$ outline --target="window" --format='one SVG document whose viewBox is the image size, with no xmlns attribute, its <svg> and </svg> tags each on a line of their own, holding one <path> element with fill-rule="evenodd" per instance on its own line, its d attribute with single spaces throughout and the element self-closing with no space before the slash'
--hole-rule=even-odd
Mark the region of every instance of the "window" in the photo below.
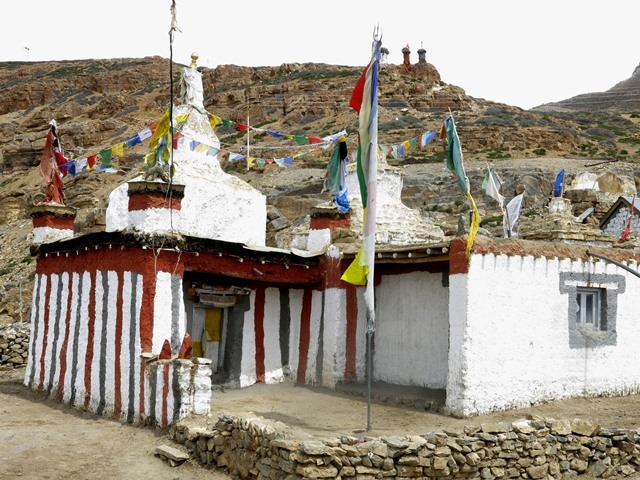
<svg viewBox="0 0 640 480">
<path fill-rule="evenodd" d="M 581 330 L 601 330 L 601 289 L 589 288 L 577 288 L 577 292 L 576 301 L 577 305 L 576 312 L 576 320 L 577 328 Z"/>
<path fill-rule="evenodd" d="M 561 294 L 566 294 L 567 315 L 565 320 L 568 327 L 569 344 L 570 348 L 590 348 L 608 346 L 615 346 L 617 342 L 617 316 L 618 296 L 624 294 L 626 287 L 626 280 L 624 276 L 619 274 L 584 272 L 560 272 L 559 285 Z"/>
</svg>

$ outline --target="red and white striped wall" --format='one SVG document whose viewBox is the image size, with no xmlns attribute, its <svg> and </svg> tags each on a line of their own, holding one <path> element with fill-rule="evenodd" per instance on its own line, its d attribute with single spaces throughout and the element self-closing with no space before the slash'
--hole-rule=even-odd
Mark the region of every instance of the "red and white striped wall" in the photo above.
<svg viewBox="0 0 640 480">
<path fill-rule="evenodd" d="M 240 386 L 247 386 L 256 383 L 276 383 L 282 381 L 286 371 L 299 384 L 320 384 L 333 388 L 337 382 L 364 380 L 365 345 L 364 340 L 365 323 L 364 310 L 356 293 L 360 290 L 350 286 L 346 288 L 329 288 L 322 290 L 315 290 L 311 288 L 295 289 L 257 287 L 250 295 L 250 308 L 245 312 L 242 334 L 242 358 L 239 379 Z"/>
<path fill-rule="evenodd" d="M 190 401 L 189 392 L 190 367 L 205 371 L 210 383 L 210 368 L 206 365 L 189 364 L 187 369 L 165 362 L 161 366 L 143 361 L 142 353 L 158 354 L 166 338 L 170 341 L 173 352 L 177 353 L 185 331 L 184 308 L 182 304 L 182 281 L 179 275 L 157 270 L 157 259 L 141 250 L 136 250 L 134 255 L 127 249 L 102 248 L 93 250 L 39 258 L 33 293 L 30 348 L 24 383 L 30 388 L 60 399 L 66 403 L 130 422 L 150 421 L 162 425 L 170 423 L 182 412 L 192 410 L 183 403 Z"/>
<path fill-rule="evenodd" d="M 241 387 L 257 383 L 275 383 L 281 381 L 287 372 L 296 383 L 321 385 L 333 389 L 339 382 L 363 382 L 366 374 L 366 320 L 362 288 L 341 282 L 328 282 L 324 289 L 257 287 L 250 295 L 248 309 L 244 312 L 242 336 L 242 359 L 238 379 Z M 375 381 L 440 389 L 446 388 L 448 364 L 448 310 L 449 290 L 441 271 L 418 271 L 400 269 L 389 274 L 381 274 L 376 289 L 379 303 L 373 364 Z M 229 339 L 226 344 L 234 344 L 233 339 Z"/>
</svg>

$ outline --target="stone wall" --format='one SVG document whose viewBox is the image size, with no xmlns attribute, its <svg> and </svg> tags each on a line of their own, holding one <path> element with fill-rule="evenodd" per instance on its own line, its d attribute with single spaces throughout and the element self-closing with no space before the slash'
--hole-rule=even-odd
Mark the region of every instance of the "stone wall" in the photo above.
<svg viewBox="0 0 640 480">
<path fill-rule="evenodd" d="M 546 420 L 540 418 L 509 423 L 497 423 L 465 428 L 464 433 L 432 433 L 402 437 L 360 438 L 345 436 L 328 440 L 291 440 L 259 420 L 222 415 L 213 427 L 196 427 L 179 424 L 171 431 L 175 440 L 185 445 L 191 456 L 205 466 L 225 469 L 231 474 L 243 478 L 278 479 L 311 478 L 338 478 L 353 477 L 359 479 L 414 477 L 447 479 L 532 478 L 573 478 L 583 475 L 589 478 L 616 478 L 627 477 L 640 470 L 640 436 L 637 430 L 603 428 L 589 421 Z"/>
<path fill-rule="evenodd" d="M 30 330 L 29 332 L 29 325 L 21 322 L 18 322 L 0 327 L 0 370 L 9 369 L 20 367 L 27 363 Z"/>
</svg>

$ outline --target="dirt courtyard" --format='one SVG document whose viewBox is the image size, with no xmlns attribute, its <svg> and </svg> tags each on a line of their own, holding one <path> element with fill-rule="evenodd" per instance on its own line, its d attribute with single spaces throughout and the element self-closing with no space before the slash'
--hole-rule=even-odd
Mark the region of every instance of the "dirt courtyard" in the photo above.
<svg viewBox="0 0 640 480">
<path fill-rule="evenodd" d="M 167 431 L 132 426 L 84 412 L 38 396 L 22 385 L 23 369 L 0 373 L 0 478 L 9 480 L 22 478 L 33 479 L 151 479 L 164 478 L 174 480 L 229 479 L 224 473 L 203 468 L 190 461 L 174 469 L 153 455 L 155 448 L 163 444 L 177 446 L 167 438 Z M 297 386 L 288 383 L 276 385 L 257 385 L 237 390 L 212 391 L 212 423 L 223 413 L 262 418 L 264 423 L 272 425 L 289 438 L 301 439 L 334 437 L 366 428 L 367 418 L 366 397 L 349 395 L 312 387 Z M 591 419 L 606 427 L 640 428 L 640 394 L 626 397 L 578 399 L 548 403 L 533 407 L 464 419 L 458 419 L 419 410 L 413 407 L 396 405 L 392 397 L 386 402 L 374 400 L 371 411 L 372 430 L 364 435 L 389 436 L 434 432 L 461 432 L 464 426 L 497 421 L 514 421 L 532 415 L 558 419 Z"/>
<path fill-rule="evenodd" d="M 286 383 L 275 385 L 258 384 L 242 389 L 213 392 L 212 401 L 213 420 L 221 413 L 260 417 L 289 436 L 322 438 L 333 437 L 344 434 L 351 435 L 357 430 L 365 429 L 367 425 L 367 405 L 366 396 L 347 395 L 320 388 L 302 386 Z M 583 398 L 545 403 L 527 408 L 494 413 L 463 419 L 458 419 L 441 414 L 428 412 L 409 406 L 398 405 L 392 393 L 387 401 L 373 400 L 371 407 L 371 431 L 363 433 L 373 437 L 386 436 L 403 436 L 409 434 L 424 434 L 430 432 L 463 432 L 464 427 L 499 421 L 513 422 L 534 415 L 546 418 L 561 419 L 589 419 L 598 423 L 603 427 L 612 427 L 636 429 L 640 428 L 640 396 Z"/>
</svg>

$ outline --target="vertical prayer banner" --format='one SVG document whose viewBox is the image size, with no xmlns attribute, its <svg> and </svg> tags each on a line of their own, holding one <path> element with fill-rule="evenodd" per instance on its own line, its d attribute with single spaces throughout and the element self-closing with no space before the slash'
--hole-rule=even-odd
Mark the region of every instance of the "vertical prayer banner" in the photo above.
<svg viewBox="0 0 640 480">
<path fill-rule="evenodd" d="M 350 106 L 358 113 L 359 121 L 357 157 L 357 172 L 364 214 L 363 225 L 363 244 L 355 259 L 342 276 L 342 280 L 357 285 L 367 285 L 367 290 L 371 289 L 371 293 L 364 295 L 368 310 L 373 311 L 373 280 L 375 245 L 376 198 L 377 175 L 378 99 L 378 72 L 380 60 L 381 41 L 375 41 L 372 56 L 370 62 L 361 75 L 356 84 L 350 100 Z"/>
<path fill-rule="evenodd" d="M 472 210 L 472 214 L 466 248 L 466 256 L 468 261 L 470 257 L 470 252 L 478 230 L 480 221 L 480 216 L 470 191 L 470 187 L 469 180 L 464 169 L 463 156 L 460 142 L 452 115 L 450 114 L 446 119 L 442 131 L 445 133 L 448 144 L 446 166 L 455 176 L 462 193 L 466 196 L 470 203 Z"/>
</svg>

